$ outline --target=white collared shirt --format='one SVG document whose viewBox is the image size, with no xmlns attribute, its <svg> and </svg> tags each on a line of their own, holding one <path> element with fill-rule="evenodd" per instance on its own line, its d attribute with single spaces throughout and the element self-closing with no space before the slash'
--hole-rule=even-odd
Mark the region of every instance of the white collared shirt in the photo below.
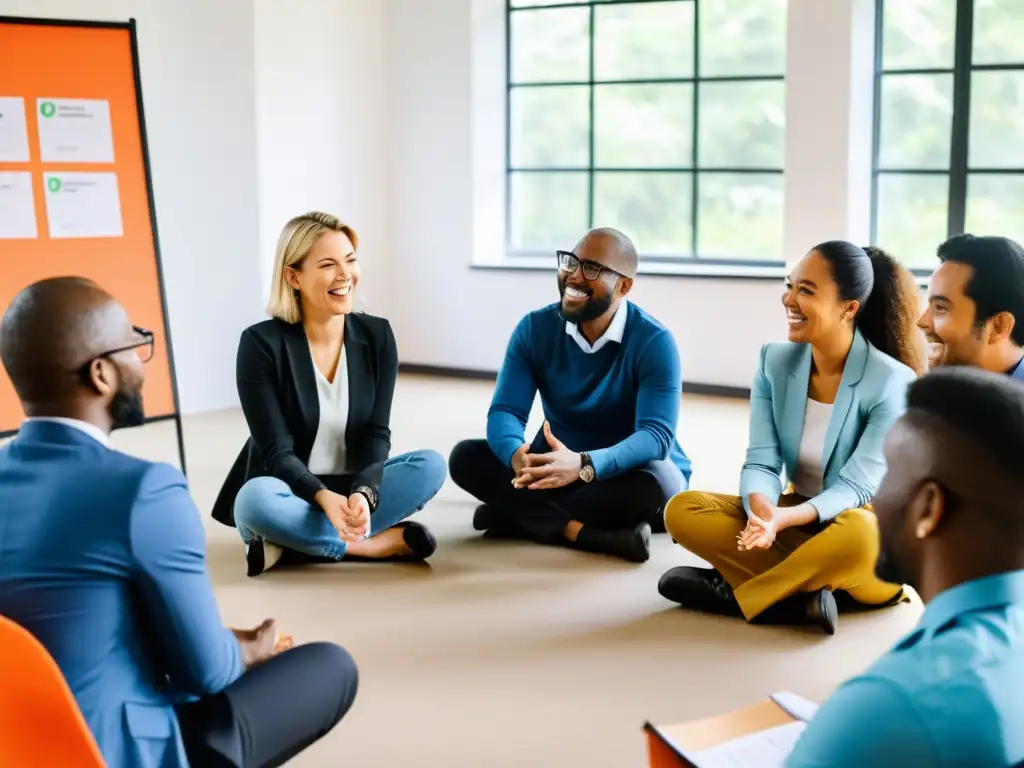
<svg viewBox="0 0 1024 768">
<path fill-rule="evenodd" d="M 588 354 L 592 354 L 597 352 L 610 342 L 622 343 L 628 313 L 627 300 L 623 297 L 609 326 L 603 334 L 591 345 L 580 331 L 578 324 L 566 321 L 565 332 L 574 339 L 582 351 Z"/>
<path fill-rule="evenodd" d="M 26 422 L 47 422 L 56 423 L 80 430 L 105 446 L 109 447 L 109 436 L 99 428 L 92 424 L 80 420 L 62 417 L 33 417 L 26 419 Z"/>
</svg>

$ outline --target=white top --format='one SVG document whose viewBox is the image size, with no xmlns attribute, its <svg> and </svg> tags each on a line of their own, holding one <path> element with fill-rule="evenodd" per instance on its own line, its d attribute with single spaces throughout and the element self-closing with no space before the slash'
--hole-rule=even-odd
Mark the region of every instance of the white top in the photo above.
<svg viewBox="0 0 1024 768">
<path fill-rule="evenodd" d="M 317 387 L 319 403 L 319 421 L 317 431 L 308 462 L 308 468 L 314 475 L 337 475 L 346 474 L 346 447 L 345 440 L 349 406 L 349 391 L 346 353 L 344 344 L 340 353 L 336 372 L 333 381 L 328 381 L 314 361 L 313 365 Z"/>
<path fill-rule="evenodd" d="M 823 470 L 822 463 L 826 433 L 832 416 L 833 405 L 808 399 L 805 414 L 805 418 L 794 480 L 794 490 L 801 495 L 811 499 L 823 491 Z"/>
<path fill-rule="evenodd" d="M 582 351 L 588 354 L 596 353 L 607 344 L 611 342 L 622 343 L 628 313 L 627 300 L 623 298 L 620 302 L 609 326 L 603 334 L 591 345 L 580 331 L 578 324 L 566 321 L 565 332 L 574 339 Z"/>
<path fill-rule="evenodd" d="M 88 435 L 103 445 L 109 447 L 109 440 L 108 435 L 99 428 L 90 423 L 75 419 L 60 417 L 32 417 L 25 420 L 27 422 L 33 421 L 58 423 L 76 429 Z"/>
</svg>

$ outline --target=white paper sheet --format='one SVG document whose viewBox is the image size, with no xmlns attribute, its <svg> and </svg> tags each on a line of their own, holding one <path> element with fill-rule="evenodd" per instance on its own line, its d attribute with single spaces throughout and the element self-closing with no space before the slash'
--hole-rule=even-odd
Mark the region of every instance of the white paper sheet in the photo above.
<svg viewBox="0 0 1024 768">
<path fill-rule="evenodd" d="M 17 163 L 30 161 L 30 153 L 24 99 L 20 97 L 6 97 L 0 96 L 0 162 L 12 162 Z"/>
<path fill-rule="evenodd" d="M 761 731 L 729 741 L 715 747 L 691 753 L 694 760 L 700 768 L 781 768 L 806 727 L 806 723 L 797 721 Z"/>
<path fill-rule="evenodd" d="M 119 237 L 123 235 L 122 215 L 116 173 L 49 172 L 44 174 L 46 208 L 50 238 L 86 238 Z"/>
<path fill-rule="evenodd" d="M 44 162 L 114 163 L 114 150 L 109 102 L 105 100 L 38 98 L 36 107 L 41 156 Z"/>
<path fill-rule="evenodd" d="M 0 239 L 35 239 L 39 237 L 35 212 L 31 173 L 27 172 L 0 172 Z"/>
<path fill-rule="evenodd" d="M 819 708 L 817 704 L 806 699 L 792 692 L 779 692 L 770 696 L 776 704 L 796 719 L 809 722 L 813 719 Z"/>
</svg>

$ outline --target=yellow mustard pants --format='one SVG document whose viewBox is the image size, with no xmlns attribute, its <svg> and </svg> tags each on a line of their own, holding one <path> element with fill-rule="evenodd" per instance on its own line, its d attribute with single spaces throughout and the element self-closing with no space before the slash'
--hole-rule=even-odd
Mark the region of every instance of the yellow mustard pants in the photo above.
<svg viewBox="0 0 1024 768">
<path fill-rule="evenodd" d="M 751 620 L 776 603 L 798 592 L 813 592 L 821 589 L 844 590 L 857 602 L 867 605 L 883 605 L 895 600 L 902 592 L 902 586 L 882 581 L 875 576 L 875 566 L 879 551 L 879 537 L 876 517 L 870 510 L 861 508 L 843 511 L 831 523 L 788 528 L 779 532 L 773 545 L 766 550 L 739 551 L 736 541 L 747 525 L 747 517 L 739 497 L 687 490 L 668 501 L 665 512 L 666 528 L 676 542 L 712 565 L 733 588 L 735 596 L 746 619 Z M 793 506 L 805 500 L 795 495 L 782 495 L 779 506 Z"/>
</svg>

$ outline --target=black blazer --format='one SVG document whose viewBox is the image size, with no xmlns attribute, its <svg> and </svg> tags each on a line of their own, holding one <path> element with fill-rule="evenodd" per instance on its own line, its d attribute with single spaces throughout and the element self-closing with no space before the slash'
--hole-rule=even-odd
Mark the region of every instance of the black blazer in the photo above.
<svg viewBox="0 0 1024 768">
<path fill-rule="evenodd" d="M 371 489 L 374 500 L 379 499 L 383 467 L 391 449 L 390 414 L 397 374 L 397 351 L 393 332 L 387 319 L 353 312 L 346 317 L 345 340 L 349 393 L 349 408 L 345 439 L 348 462 L 359 468 L 354 475 L 317 477 L 306 467 L 319 425 L 319 403 L 314 366 L 302 324 L 290 324 L 274 318 L 254 325 L 242 332 L 237 355 L 236 378 L 240 401 L 251 434 L 231 469 L 214 505 L 212 517 L 225 525 L 234 526 L 233 506 L 237 493 L 245 482 L 257 476 L 273 476 L 285 481 L 296 495 L 312 504 L 315 494 L 325 488 L 344 494 L 363 486 Z"/>
</svg>

